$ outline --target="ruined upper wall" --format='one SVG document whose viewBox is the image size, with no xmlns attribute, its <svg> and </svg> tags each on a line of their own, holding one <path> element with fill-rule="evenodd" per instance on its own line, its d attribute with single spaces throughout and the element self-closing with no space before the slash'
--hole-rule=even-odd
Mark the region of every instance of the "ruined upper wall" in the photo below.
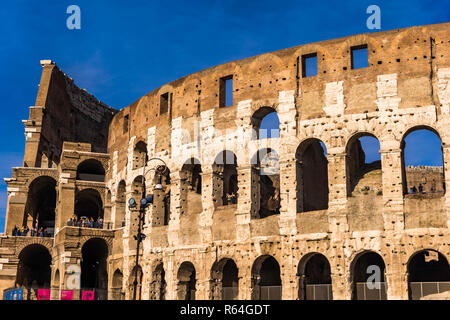
<svg viewBox="0 0 450 320">
<path fill-rule="evenodd" d="M 24 166 L 32 167 L 46 165 L 45 161 L 58 163 L 64 141 L 83 142 L 92 144 L 93 151 L 100 152 L 107 152 L 108 128 L 109 124 L 117 110 L 109 107 L 84 90 L 77 87 L 72 79 L 65 74 L 52 62 L 48 60 L 41 61 L 43 69 L 35 106 L 30 107 L 29 119 L 24 122 L 26 129 L 26 144 L 24 160 Z"/>
<path fill-rule="evenodd" d="M 296 90 L 296 104 L 299 120 L 317 118 L 326 116 L 323 106 L 328 104 L 325 92 L 327 83 L 343 81 L 343 103 L 346 107 L 343 113 L 347 114 L 377 111 L 377 75 L 397 73 L 398 94 L 401 99 L 399 108 L 433 105 L 438 105 L 436 69 L 450 67 L 450 44 L 449 37 L 450 23 L 444 23 L 375 33 L 354 35 L 348 37 L 304 45 L 257 56 L 216 66 L 190 75 L 163 86 L 147 94 L 115 115 L 110 127 L 109 150 L 117 150 L 126 145 L 130 137 L 135 136 L 145 140 L 147 128 L 154 126 L 158 128 L 156 135 L 156 152 L 169 148 L 171 119 L 183 116 L 183 119 L 199 117 L 201 111 L 214 109 L 214 125 L 218 130 L 233 126 L 238 102 L 243 100 L 252 99 L 252 111 L 262 106 L 277 106 L 279 91 Z M 219 83 L 222 78 L 233 74 L 233 106 L 219 109 Z M 350 47 L 364 44 L 368 46 L 368 68 L 351 69 Z M 301 56 L 317 52 L 318 74 L 312 77 L 302 78 Z M 160 95 L 171 92 L 173 106 L 167 113 L 159 115 Z M 128 119 L 128 132 L 123 128 L 126 115 Z"/>
</svg>

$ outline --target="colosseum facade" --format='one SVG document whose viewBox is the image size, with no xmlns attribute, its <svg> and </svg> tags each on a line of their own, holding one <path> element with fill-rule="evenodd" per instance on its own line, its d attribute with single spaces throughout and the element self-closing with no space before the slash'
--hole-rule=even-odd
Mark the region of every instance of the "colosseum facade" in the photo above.
<svg viewBox="0 0 450 320">
<path fill-rule="evenodd" d="M 97 299 L 133 299 L 135 277 L 137 299 L 284 299 L 417 299 L 425 295 L 450 291 L 450 194 L 445 192 L 450 186 L 450 22 L 354 36 L 303 45 L 216 66 L 171 82 L 149 93 L 119 111 L 104 104 L 79 87 L 50 60 L 41 60 L 42 74 L 35 104 L 29 108 L 29 119 L 23 120 L 26 137 L 23 166 L 12 168 L 12 178 L 4 178 L 8 185 L 8 202 L 5 232 L 0 239 L 0 288 L 22 287 L 30 299 L 36 298 L 37 289 L 51 289 L 51 299 L 59 299 L 62 290 L 73 289 L 77 300 L 81 290 L 94 290 Z M 404 161 L 405 136 L 418 129 L 428 129 L 439 136 L 442 146 L 443 167 L 409 168 Z M 379 140 L 380 162 L 367 166 L 358 139 L 366 135 Z M 279 136 L 267 137 L 259 131 L 262 118 L 275 111 L 279 120 Z M 352 53 L 365 48 L 368 54 L 367 68 L 355 68 Z M 380 270 L 379 286 L 372 290 L 366 286 L 370 265 Z M 75 216 L 104 220 L 95 227 L 78 226 L 70 219 Z M 46 229 L 46 237 L 18 235 L 14 228 Z M 317 59 L 317 75 L 307 76 L 305 60 L 311 56 Z M 423 192 L 410 193 L 410 181 L 433 184 Z M 139 201 L 151 193 L 154 201 L 141 214 Z M 137 252 L 137 234 L 140 227 L 144 235 Z M 232 103 L 225 93 L 231 82 Z M 135 207 L 129 204 L 131 197 L 139 204 Z"/>
</svg>

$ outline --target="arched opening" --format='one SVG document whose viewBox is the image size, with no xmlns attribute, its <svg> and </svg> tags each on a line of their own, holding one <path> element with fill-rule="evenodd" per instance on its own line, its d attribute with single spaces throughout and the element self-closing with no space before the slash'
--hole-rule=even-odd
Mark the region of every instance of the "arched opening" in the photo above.
<svg viewBox="0 0 450 320">
<path fill-rule="evenodd" d="M 163 189 L 156 189 L 155 187 L 153 194 L 154 194 L 153 213 L 152 226 L 165 226 L 169 224 L 170 216 L 170 206 L 171 186 L 170 171 L 168 167 L 164 166 L 159 166 L 155 174 L 154 179 L 154 185 L 161 184 Z"/>
<path fill-rule="evenodd" d="M 55 221 L 56 195 L 56 180 L 47 176 L 42 176 L 35 179 L 30 185 L 28 190 L 28 194 L 24 217 L 23 225 L 33 228 L 39 231 L 40 229 L 45 230 L 47 234 L 53 235 L 54 231 Z"/>
<path fill-rule="evenodd" d="M 124 180 L 120 180 L 117 191 L 116 199 L 115 218 L 115 227 L 118 228 L 123 227 L 125 226 L 126 206 L 126 184 Z"/>
<path fill-rule="evenodd" d="M 279 163 L 278 153 L 274 149 L 267 148 L 258 151 L 251 160 L 252 167 L 251 182 L 251 197 L 252 201 L 251 216 L 253 218 L 263 218 L 280 213 L 280 186 Z"/>
<path fill-rule="evenodd" d="M 231 151 L 226 150 L 219 153 L 216 157 L 213 166 L 213 200 L 216 206 L 236 204 L 238 200 L 238 186 L 237 163 L 237 156 Z"/>
<path fill-rule="evenodd" d="M 202 171 L 200 162 L 195 158 L 191 158 L 185 162 L 181 170 L 182 171 L 183 181 L 187 181 L 189 191 L 191 191 L 201 195 L 202 191 Z"/>
<path fill-rule="evenodd" d="M 433 250 L 425 250 L 415 253 L 410 259 L 408 265 L 408 285 L 409 299 L 414 300 L 418 300 L 423 297 L 430 295 L 437 294 L 450 291 L 450 267 L 448 262 L 444 255 L 437 251 Z"/>
<path fill-rule="evenodd" d="M 378 139 L 373 135 L 366 133 L 359 133 L 352 137 L 347 144 L 346 149 L 346 167 L 347 189 L 347 196 L 374 193 L 378 195 L 382 195 L 382 180 L 381 159 L 379 151 L 380 147 Z"/>
<path fill-rule="evenodd" d="M 134 289 L 134 284 L 135 278 L 137 281 L 136 290 L 136 300 L 142 300 L 142 284 L 143 274 L 141 266 L 137 266 L 137 269 L 136 268 L 136 266 L 134 266 L 131 273 L 130 272 L 129 281 L 129 295 L 130 299 L 133 299 L 135 287 Z M 136 278 L 136 270 L 137 270 L 137 280 Z"/>
<path fill-rule="evenodd" d="M 251 120 L 253 132 L 252 135 L 252 139 L 257 140 L 257 139 L 278 138 L 280 135 L 279 123 L 279 119 L 276 111 L 271 107 L 262 107 L 253 114 Z"/>
<path fill-rule="evenodd" d="M 57 289 L 61 288 L 60 287 L 60 274 L 59 270 L 56 270 L 54 278 L 52 284 L 52 288 Z"/>
<path fill-rule="evenodd" d="M 101 218 L 103 219 L 103 209 L 102 200 L 100 195 L 98 191 L 94 189 L 84 189 L 77 192 L 75 198 L 75 215 L 77 216 L 78 220 L 82 220 L 84 217 L 88 219 L 93 219 L 94 222 Z"/>
<path fill-rule="evenodd" d="M 139 205 L 140 201 L 140 200 L 146 196 L 145 193 L 146 189 L 144 176 L 140 175 L 135 178 L 132 183 L 131 196 Z M 139 221 L 139 214 L 138 210 L 132 209 L 134 210 L 130 210 L 130 230 L 131 234 L 136 234 L 138 229 Z"/>
<path fill-rule="evenodd" d="M 412 128 L 406 132 L 401 144 L 402 154 L 402 171 L 403 191 L 404 195 L 408 194 L 413 197 L 422 197 L 427 194 L 433 196 L 443 196 L 445 192 L 445 182 L 444 175 L 442 142 L 439 135 L 434 129 L 424 126 Z"/>
<path fill-rule="evenodd" d="M 133 151 L 133 169 L 143 168 L 148 160 L 147 151 L 147 145 L 144 141 L 139 141 L 136 145 Z"/>
<path fill-rule="evenodd" d="M 89 159 L 80 163 L 77 168 L 77 174 L 76 179 L 78 180 L 91 181 L 100 182 L 104 182 L 105 180 L 105 171 L 101 162 L 97 160 L 93 159 Z"/>
<path fill-rule="evenodd" d="M 356 256 L 352 263 L 351 268 L 352 298 L 354 300 L 387 300 L 387 290 L 385 280 L 385 265 L 382 257 L 377 253 L 370 251 L 366 251 Z"/>
<path fill-rule="evenodd" d="M 330 264 L 325 256 L 319 253 L 312 253 L 303 257 L 298 266 L 299 288 L 298 294 L 300 300 L 332 300 L 332 285 Z"/>
<path fill-rule="evenodd" d="M 296 154 L 297 206 L 297 212 L 303 212 L 328 209 L 328 196 L 329 192 L 328 183 L 328 163 L 326 155 L 326 148 L 323 142 L 315 138 L 311 138 L 301 143 L 297 149 Z"/>
<path fill-rule="evenodd" d="M 117 268 L 113 275 L 111 286 L 111 299 L 114 300 L 123 300 L 124 298 L 124 294 L 122 290 L 123 280 L 123 276 L 122 272 L 118 269 Z"/>
<path fill-rule="evenodd" d="M 265 255 L 258 258 L 254 263 L 252 269 L 252 300 L 281 300 L 282 296 L 282 286 L 280 272 L 280 267 L 276 259 L 269 255 Z"/>
<path fill-rule="evenodd" d="M 178 300 L 195 300 L 196 284 L 196 272 L 194 267 L 192 263 L 188 262 L 183 262 L 180 266 L 177 275 L 177 281 L 178 279 L 177 288 L 177 294 Z"/>
<path fill-rule="evenodd" d="M 219 261 L 214 263 L 211 272 L 211 296 L 212 300 L 236 300 L 238 297 L 239 290 L 238 286 L 239 282 L 238 275 L 238 269 L 235 263 L 232 259 L 224 258 Z"/>
<path fill-rule="evenodd" d="M 108 254 L 108 246 L 105 240 L 98 238 L 92 238 L 85 242 L 81 249 L 82 254 L 81 267 L 81 291 L 85 290 L 88 291 L 94 291 L 94 296 L 95 300 L 107 300 L 108 296 L 108 288 L 107 290 L 108 283 L 107 266 L 106 261 Z"/>
<path fill-rule="evenodd" d="M 48 249 L 40 244 L 31 244 L 22 249 L 18 257 L 19 261 L 17 271 L 15 284 L 20 287 L 25 287 L 28 292 L 28 300 L 33 290 L 35 295 L 37 295 L 37 289 L 49 289 L 51 282 L 51 266 L 52 258 Z"/>
<path fill-rule="evenodd" d="M 165 300 L 166 287 L 165 274 L 163 263 L 161 263 L 157 265 L 152 274 L 152 281 L 150 285 L 150 299 L 153 300 Z"/>
</svg>

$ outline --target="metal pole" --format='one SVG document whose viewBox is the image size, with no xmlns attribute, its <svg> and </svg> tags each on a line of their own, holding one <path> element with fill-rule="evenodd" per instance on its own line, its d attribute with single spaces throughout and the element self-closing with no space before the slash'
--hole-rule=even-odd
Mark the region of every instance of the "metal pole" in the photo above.
<svg viewBox="0 0 450 320">
<path fill-rule="evenodd" d="M 139 214 L 138 225 L 137 242 L 136 257 L 135 272 L 135 276 L 134 283 L 133 281 L 134 287 L 133 300 L 136 300 L 137 286 L 138 282 L 137 280 L 139 261 L 139 250 L 141 238 L 141 223 L 142 215 L 141 213 L 146 209 L 141 206 L 140 205 Z"/>
</svg>

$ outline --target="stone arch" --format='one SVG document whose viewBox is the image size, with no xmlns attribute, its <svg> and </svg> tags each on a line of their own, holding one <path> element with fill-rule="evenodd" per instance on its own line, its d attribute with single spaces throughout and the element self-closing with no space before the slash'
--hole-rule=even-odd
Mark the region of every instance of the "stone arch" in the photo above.
<svg viewBox="0 0 450 320">
<path fill-rule="evenodd" d="M 95 237 L 84 242 L 81 247 L 81 269 L 80 286 L 82 290 L 91 290 L 95 292 L 94 295 L 96 300 L 107 300 L 108 294 L 107 258 L 109 253 L 109 247 L 106 239 Z"/>
<path fill-rule="evenodd" d="M 165 273 L 163 261 L 159 260 L 154 264 L 154 266 L 152 270 L 152 280 L 150 284 L 150 300 L 165 300 L 166 296 L 167 284 L 165 278 Z"/>
<path fill-rule="evenodd" d="M 309 138 L 301 142 L 296 151 L 296 170 L 297 190 L 297 212 L 304 212 L 318 210 L 323 210 L 328 208 L 328 195 L 329 191 L 328 182 L 328 161 L 325 155 L 326 151 L 322 146 L 326 146 L 322 141 L 316 138 Z"/>
<path fill-rule="evenodd" d="M 167 166 L 161 165 L 157 167 L 153 180 L 155 188 L 153 192 L 154 195 L 152 223 L 153 226 L 165 226 L 169 224 L 170 218 L 171 179 L 170 170 Z"/>
<path fill-rule="evenodd" d="M 427 125 L 411 125 L 406 128 L 403 134 L 400 142 L 402 171 L 401 172 L 402 176 L 403 194 L 405 195 L 409 193 L 416 194 L 429 193 L 442 196 L 446 193 L 445 186 L 445 166 L 443 148 L 444 144 L 438 130 L 431 126 Z M 407 145 L 405 140 L 412 133 L 421 130 L 426 130 L 436 135 L 440 142 L 440 153 L 442 160 L 442 168 L 436 167 L 414 166 L 406 166 L 405 152 Z"/>
<path fill-rule="evenodd" d="M 370 176 L 376 176 L 376 180 L 370 178 L 370 185 L 364 184 L 364 188 L 368 187 L 371 189 L 366 192 L 373 192 L 377 193 L 382 192 L 382 176 L 381 159 L 366 164 L 366 153 L 363 148 L 359 139 L 365 137 L 370 137 L 377 140 L 380 149 L 380 143 L 378 138 L 374 134 L 367 132 L 356 132 L 347 140 L 345 152 L 346 154 L 346 174 L 347 196 L 351 196 L 353 191 L 357 192 L 361 190 L 355 190 L 359 182 Z"/>
<path fill-rule="evenodd" d="M 121 180 L 118 185 L 117 190 L 115 201 L 115 213 L 114 222 L 115 228 L 119 228 L 124 226 L 125 222 L 126 212 L 126 184 L 124 180 Z"/>
<path fill-rule="evenodd" d="M 52 257 L 49 248 L 40 243 L 29 243 L 19 250 L 17 257 L 19 261 L 18 263 L 15 283 L 19 286 L 23 286 L 29 289 L 31 288 L 35 289 L 42 288 L 50 288 L 51 282 L 51 269 Z"/>
<path fill-rule="evenodd" d="M 185 261 L 178 267 L 177 278 L 177 294 L 178 300 L 195 300 L 196 284 L 196 270 L 193 264 L 189 261 Z"/>
<path fill-rule="evenodd" d="M 29 185 L 26 205 L 22 225 L 31 228 L 35 228 L 38 230 L 41 228 L 49 228 L 50 233 L 53 234 L 53 229 L 55 225 L 55 215 L 57 191 L 56 190 L 57 183 L 54 178 L 46 175 L 35 177 Z M 27 224 L 31 221 L 31 225 Z"/>
<path fill-rule="evenodd" d="M 277 151 L 271 148 L 265 148 L 257 151 L 253 156 L 251 160 L 252 167 L 251 176 L 251 200 L 252 204 L 251 209 L 251 218 L 262 218 L 280 213 L 280 185 L 279 162 L 279 157 Z"/>
<path fill-rule="evenodd" d="M 97 189 L 93 188 L 85 188 L 87 189 L 78 190 L 75 195 L 74 214 L 79 218 L 83 217 L 91 218 L 95 221 L 99 218 L 103 218 L 104 214 L 103 205 L 102 195 Z"/>
<path fill-rule="evenodd" d="M 353 300 L 387 300 L 386 267 L 384 260 L 380 254 L 371 250 L 362 250 L 356 253 L 350 264 L 350 277 L 349 282 L 351 286 Z"/>
<path fill-rule="evenodd" d="M 223 205 L 236 204 L 238 200 L 238 191 L 237 158 L 234 152 L 228 150 L 224 150 L 217 155 L 212 166 L 213 174 L 213 200 L 216 207 Z"/>
<path fill-rule="evenodd" d="M 299 278 L 298 296 L 300 300 L 332 300 L 332 290 L 331 267 L 328 259 L 323 254 L 316 252 L 312 252 L 303 256 L 298 265 L 297 274 Z"/>
<path fill-rule="evenodd" d="M 211 300 L 234 300 L 238 298 L 239 290 L 239 270 L 236 264 L 233 259 L 229 258 L 222 258 L 221 260 L 215 261 L 211 269 L 211 287 L 210 292 L 211 296 Z"/>
<path fill-rule="evenodd" d="M 123 281 L 123 275 L 122 271 L 118 268 L 114 271 L 112 278 L 111 285 L 111 296 L 112 300 L 123 300 L 124 298 L 124 292 L 122 291 Z"/>
<path fill-rule="evenodd" d="M 410 300 L 417 300 L 428 295 L 441 293 L 450 290 L 450 267 L 447 258 L 439 251 L 432 249 L 426 249 L 417 251 L 410 256 L 407 263 L 408 289 L 408 296 Z"/>
<path fill-rule="evenodd" d="M 282 287 L 280 265 L 274 257 L 270 255 L 262 255 L 257 258 L 253 264 L 251 271 L 252 277 L 252 300 L 281 300 L 282 294 Z"/>
<path fill-rule="evenodd" d="M 134 146 L 133 153 L 133 163 L 132 167 L 134 171 L 135 170 L 141 168 L 145 166 L 148 160 L 147 145 L 143 140 L 139 140 Z"/>
<path fill-rule="evenodd" d="M 105 169 L 101 161 L 91 158 L 83 161 L 78 164 L 76 172 L 76 179 L 79 180 L 90 181 L 101 182 L 105 182 Z"/>
<path fill-rule="evenodd" d="M 83 247 L 86 242 L 94 238 L 97 238 L 102 240 L 106 243 L 108 251 L 108 255 L 111 255 L 112 253 L 113 242 L 113 238 L 109 237 L 105 237 L 99 232 L 94 236 L 92 236 L 92 234 L 88 236 L 83 236 L 80 238 L 79 245 L 80 248 Z"/>
<path fill-rule="evenodd" d="M 53 249 L 52 244 L 53 244 L 53 240 L 47 238 L 48 240 L 44 238 L 26 238 L 26 240 L 24 241 L 20 241 L 20 243 L 16 246 L 15 255 L 14 255 L 16 259 L 19 259 L 19 255 L 22 250 L 26 247 L 30 245 L 40 245 L 44 247 L 51 253 Z"/>
</svg>

